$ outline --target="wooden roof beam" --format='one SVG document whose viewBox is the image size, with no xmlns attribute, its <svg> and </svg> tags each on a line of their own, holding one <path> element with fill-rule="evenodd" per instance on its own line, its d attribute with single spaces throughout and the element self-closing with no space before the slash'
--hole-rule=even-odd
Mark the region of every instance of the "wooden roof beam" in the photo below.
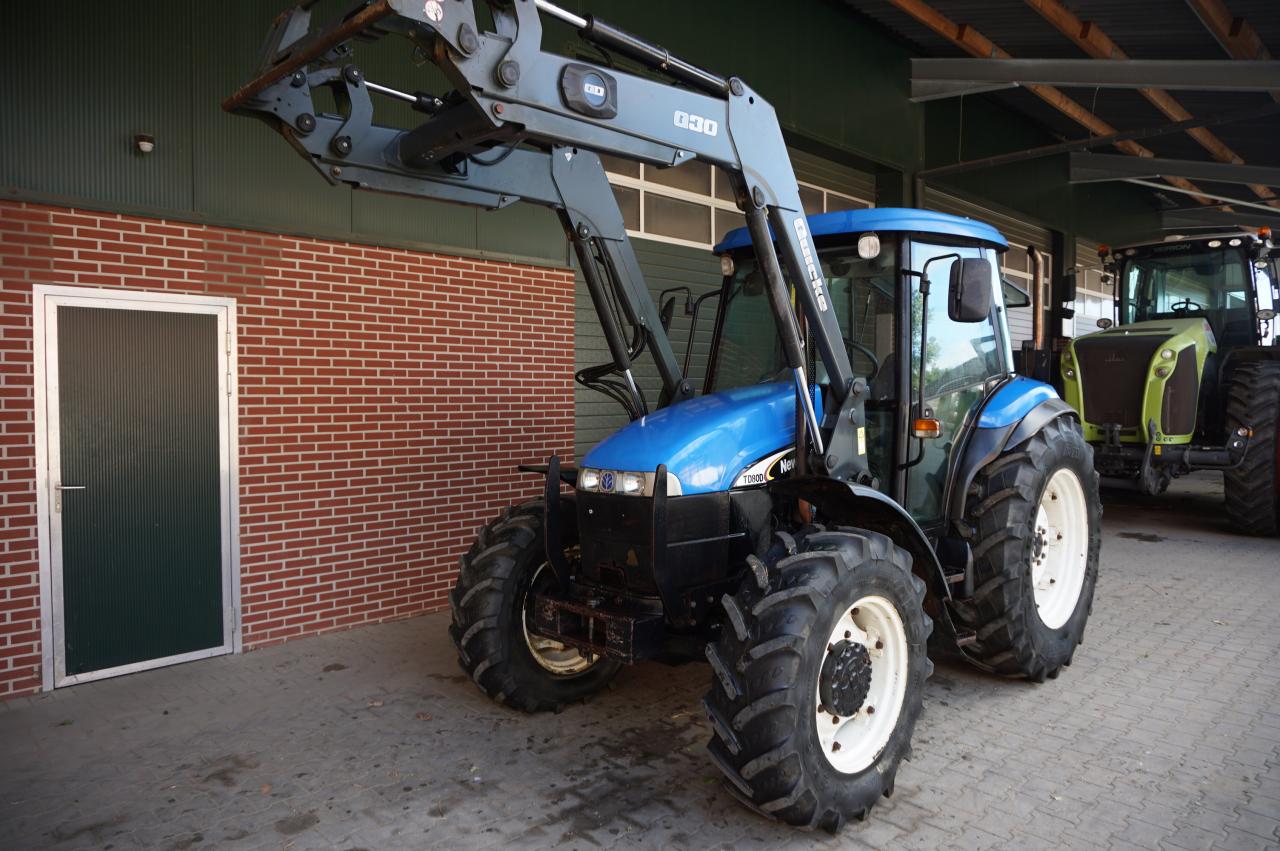
<svg viewBox="0 0 1280 851">
<path fill-rule="evenodd" d="M 968 24 L 958 24 L 921 0 L 888 0 L 892 5 L 971 55 L 982 58 L 1012 58 L 1010 54 Z M 1095 135 L 1103 136 L 1115 134 L 1118 130 L 1054 86 L 1036 84 L 1023 87 Z M 1134 156 L 1152 157 L 1155 153 L 1139 143 L 1127 140 L 1114 143 L 1117 149 Z M 1204 193 L 1194 183 L 1177 177 L 1165 179 L 1170 184 L 1189 192 Z M 1213 202 L 1202 195 L 1196 195 L 1198 202 L 1209 204 Z"/>
<path fill-rule="evenodd" d="M 1272 55 L 1255 29 L 1243 18 L 1233 16 L 1227 6 L 1225 0 L 1187 0 L 1188 5 L 1231 58 L 1239 60 L 1271 60 Z M 1280 103 L 1280 91 L 1271 91 L 1271 97 Z"/>
<path fill-rule="evenodd" d="M 1027 4 L 1084 52 L 1095 59 L 1118 60 L 1129 59 L 1128 55 L 1094 22 L 1081 20 L 1058 0 L 1024 0 Z M 1244 164 L 1244 160 L 1207 127 L 1191 128 L 1186 132 L 1216 160 L 1223 163 Z M 1137 90 L 1172 121 L 1183 121 L 1193 116 L 1169 91 L 1153 88 L 1142 88 Z M 1274 191 L 1263 185 L 1250 185 L 1250 190 L 1258 197 L 1269 201 L 1276 197 Z"/>
</svg>

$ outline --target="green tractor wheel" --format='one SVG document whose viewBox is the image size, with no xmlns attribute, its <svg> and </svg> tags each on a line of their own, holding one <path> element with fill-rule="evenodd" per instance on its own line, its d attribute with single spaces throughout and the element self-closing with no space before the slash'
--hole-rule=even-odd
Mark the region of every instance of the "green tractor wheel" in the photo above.
<svg viewBox="0 0 1280 851">
<path fill-rule="evenodd" d="M 1254 362 L 1243 364 L 1235 370 L 1228 393 L 1227 424 L 1229 429 L 1248 428 L 1253 432 L 1243 464 L 1224 474 L 1226 511 L 1231 522 L 1240 532 L 1260 536 L 1274 536 L 1280 533 L 1280 424 L 1280 362 Z"/>
</svg>

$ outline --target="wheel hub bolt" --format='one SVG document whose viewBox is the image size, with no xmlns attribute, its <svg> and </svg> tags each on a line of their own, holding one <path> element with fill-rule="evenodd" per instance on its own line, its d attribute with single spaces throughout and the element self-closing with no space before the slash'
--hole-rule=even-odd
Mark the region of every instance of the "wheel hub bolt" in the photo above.
<svg viewBox="0 0 1280 851">
<path fill-rule="evenodd" d="M 874 714 L 875 710 L 874 706 L 868 706 L 866 709 L 868 715 L 870 715 Z"/>
<path fill-rule="evenodd" d="M 856 607 L 851 609 L 851 616 L 856 616 L 858 615 L 860 610 Z"/>
<path fill-rule="evenodd" d="M 879 640 L 878 639 L 875 643 L 875 649 L 879 650 L 883 649 L 883 642 Z"/>
<path fill-rule="evenodd" d="M 832 745 L 833 752 L 839 751 L 841 748 L 841 744 L 838 742 L 834 742 Z"/>
<path fill-rule="evenodd" d="M 846 630 L 844 634 L 845 639 L 847 639 L 851 638 L 851 632 Z"/>
</svg>

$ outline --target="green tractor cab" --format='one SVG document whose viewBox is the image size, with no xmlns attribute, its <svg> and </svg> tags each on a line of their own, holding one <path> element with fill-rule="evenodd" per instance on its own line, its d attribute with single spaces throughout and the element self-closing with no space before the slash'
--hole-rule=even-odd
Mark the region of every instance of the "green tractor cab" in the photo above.
<svg viewBox="0 0 1280 851">
<path fill-rule="evenodd" d="M 1280 297 L 1269 232 L 1262 230 L 1099 250 L 1105 267 L 1116 283 L 1117 318 L 1098 320 L 1103 330 L 1073 339 L 1061 356 L 1063 398 L 1080 413 L 1086 440 L 1094 446 L 1095 466 L 1107 482 L 1128 484 L 1152 495 L 1165 491 L 1171 479 L 1200 469 L 1224 472 L 1227 514 L 1239 531 L 1270 536 L 1280 532 L 1280 461 L 1277 457 L 1277 418 L 1280 413 L 1280 353 L 1275 330 L 1275 306 Z"/>
</svg>

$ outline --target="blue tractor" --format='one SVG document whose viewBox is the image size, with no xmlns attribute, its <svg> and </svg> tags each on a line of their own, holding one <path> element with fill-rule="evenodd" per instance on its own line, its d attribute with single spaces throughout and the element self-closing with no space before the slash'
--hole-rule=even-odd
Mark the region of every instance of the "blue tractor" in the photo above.
<svg viewBox="0 0 1280 851">
<path fill-rule="evenodd" d="M 493 700 L 526 711 L 553 710 L 602 690 L 623 663 L 707 661 L 710 751 L 732 791 L 750 807 L 790 824 L 836 830 L 891 792 L 920 711 L 930 634 L 985 670 L 1043 682 L 1070 663 L 1090 612 L 1098 564 L 1100 510 L 1092 455 L 1075 413 L 1046 385 L 1014 375 L 1005 311 L 1026 298 L 997 275 L 1006 240 L 989 225 L 923 210 L 873 209 L 806 217 L 774 109 L 740 79 L 714 74 L 590 15 L 580 16 L 544 0 L 487 2 L 493 31 L 484 30 L 470 1 L 364 0 L 327 26 L 310 27 L 311 0 L 304 0 L 272 25 L 255 77 L 223 102 L 226 109 L 266 121 L 331 183 L 495 209 L 523 200 L 554 210 L 577 257 L 610 351 L 611 362 L 579 372 L 577 380 L 616 399 L 633 420 L 571 467 L 555 457 L 527 470 L 543 476 L 543 498 L 513 507 L 483 528 L 459 567 L 450 631 L 463 669 Z M 701 159 L 726 175 L 747 224 L 717 246 L 724 274 L 700 391 L 667 337 L 675 302 L 657 307 L 649 294 L 601 162 L 600 153 L 670 169 Z M 374 83 L 354 61 L 354 45 L 390 34 L 403 36 L 444 71 L 454 90 L 440 97 Z M 568 24 L 593 46 L 647 69 L 644 76 L 542 50 L 542 14 Z M 374 95 L 420 113 L 412 128 L 377 122 Z M 632 366 L 651 356 L 661 388 L 651 401 Z"/>
<path fill-rule="evenodd" d="M 546 710 L 587 697 L 607 684 L 622 663 L 707 659 L 712 683 L 703 705 L 714 730 L 709 750 L 735 793 L 750 806 L 790 823 L 836 829 L 891 791 L 920 709 L 930 631 L 984 670 L 1043 682 L 1070 664 L 1091 610 L 1099 554 L 1098 480 L 1076 416 L 1049 386 L 1014 374 L 1005 310 L 1027 297 L 997 276 L 996 254 L 1008 246 L 996 229 L 969 219 L 915 209 L 868 209 L 807 217 L 827 301 L 839 320 L 842 347 L 864 379 L 865 418 L 854 439 L 867 460 L 868 478 L 849 482 L 829 475 L 821 444 L 795 452 L 809 416 L 819 419 L 813 443 L 838 426 L 829 377 L 807 345 L 811 379 L 799 398 L 748 232 L 734 230 L 717 248 L 725 271 L 701 395 L 640 417 L 589 451 L 575 472 L 557 471 L 574 489 L 513 508 L 484 529 L 463 564 L 454 600 L 454 634 L 465 668 L 491 697 L 526 710 Z M 545 547 L 548 530 L 557 529 L 571 581 L 557 586 Z"/>
</svg>

